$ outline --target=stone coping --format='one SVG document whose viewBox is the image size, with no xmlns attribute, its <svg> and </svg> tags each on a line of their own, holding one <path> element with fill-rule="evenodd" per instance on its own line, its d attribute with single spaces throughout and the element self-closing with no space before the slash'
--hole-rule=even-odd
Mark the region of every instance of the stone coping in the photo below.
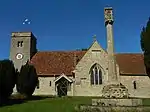
<svg viewBox="0 0 150 112">
<path fill-rule="evenodd" d="M 78 112 L 150 112 L 150 106 L 97 106 L 93 105 L 95 106 L 91 105 L 79 105 L 75 107 L 75 110 Z"/>
<path fill-rule="evenodd" d="M 12 32 L 11 36 L 14 37 L 28 37 L 32 36 L 32 33 L 30 32 Z"/>
<path fill-rule="evenodd" d="M 131 99 L 125 98 L 127 99 L 92 99 L 92 105 L 107 106 L 142 106 L 143 104 L 143 100 L 141 99 Z"/>
</svg>

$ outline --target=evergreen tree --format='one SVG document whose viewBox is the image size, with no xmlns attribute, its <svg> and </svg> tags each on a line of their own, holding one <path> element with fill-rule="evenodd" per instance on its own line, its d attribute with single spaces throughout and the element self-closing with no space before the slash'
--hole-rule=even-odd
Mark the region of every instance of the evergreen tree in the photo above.
<svg viewBox="0 0 150 112">
<path fill-rule="evenodd" d="M 33 67 L 35 66 L 29 65 L 27 62 L 27 64 L 22 66 L 19 74 L 17 80 L 18 78 L 17 83 L 17 91 L 21 94 L 26 96 L 27 97 L 31 96 L 32 95 L 34 91 L 36 86 L 37 86 L 38 79 L 36 71 L 37 70 Z"/>
<path fill-rule="evenodd" d="M 141 48 L 143 52 L 144 56 L 144 62 L 146 70 L 147 73 L 150 78 L 150 17 L 145 28 L 144 26 L 141 33 Z"/>
<path fill-rule="evenodd" d="M 14 65 L 12 61 L 8 60 L 4 60 L 0 61 L 0 98 L 7 98 L 12 94 L 13 90 L 14 87 L 16 82 L 16 78 L 17 74 L 16 74 Z"/>
</svg>

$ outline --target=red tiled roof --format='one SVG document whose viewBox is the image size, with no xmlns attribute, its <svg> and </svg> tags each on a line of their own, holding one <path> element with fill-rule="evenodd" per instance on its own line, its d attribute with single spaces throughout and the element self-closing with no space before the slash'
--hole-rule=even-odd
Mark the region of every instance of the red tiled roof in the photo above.
<svg viewBox="0 0 150 112">
<path fill-rule="evenodd" d="M 129 54 L 125 53 L 127 54 L 116 54 L 116 60 L 119 66 L 120 72 L 122 74 L 129 74 L 142 75 L 146 75 L 145 67 L 144 63 L 144 59 L 143 54 Z"/>
<path fill-rule="evenodd" d="M 82 58 L 86 51 L 51 51 L 49 52 L 37 52 L 33 57 L 30 62 L 30 63 L 34 65 L 36 69 L 38 74 L 45 75 L 59 75 L 63 73 L 66 75 L 72 75 L 72 71 L 73 71 L 76 64 L 77 64 L 77 59 L 78 61 Z M 120 69 L 120 73 L 123 74 L 132 74 L 144 75 L 145 73 L 143 58 L 143 55 L 141 54 L 116 54 L 116 60 L 118 64 Z"/>
<path fill-rule="evenodd" d="M 75 66 L 77 62 L 77 60 L 80 60 L 83 56 L 85 53 L 85 51 L 53 51 L 49 52 L 37 52 L 33 57 L 30 62 L 30 63 L 34 65 L 36 69 L 38 74 L 45 75 L 59 75 L 63 73 L 66 75 L 72 75 L 72 71 L 73 71 Z"/>
</svg>

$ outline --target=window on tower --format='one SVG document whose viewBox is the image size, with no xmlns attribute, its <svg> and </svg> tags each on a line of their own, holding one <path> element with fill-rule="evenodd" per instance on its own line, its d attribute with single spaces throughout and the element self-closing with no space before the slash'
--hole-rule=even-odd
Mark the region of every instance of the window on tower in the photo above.
<svg viewBox="0 0 150 112">
<path fill-rule="evenodd" d="M 23 41 L 18 41 L 17 46 L 18 47 L 23 47 Z"/>
</svg>

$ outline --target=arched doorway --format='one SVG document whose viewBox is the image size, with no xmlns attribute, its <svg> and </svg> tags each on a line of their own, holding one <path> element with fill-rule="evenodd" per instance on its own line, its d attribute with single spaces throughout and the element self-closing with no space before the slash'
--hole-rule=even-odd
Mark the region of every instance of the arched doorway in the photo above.
<svg viewBox="0 0 150 112">
<path fill-rule="evenodd" d="M 71 87 L 72 80 L 71 80 L 67 77 L 68 76 L 62 75 L 55 80 L 55 84 L 57 92 L 57 94 L 59 97 L 63 96 L 67 96 L 68 89 L 72 88 Z"/>
<path fill-rule="evenodd" d="M 69 81 L 68 81 L 64 78 L 62 78 L 58 81 L 57 81 L 56 85 L 57 83 L 57 94 L 59 97 L 63 96 L 67 96 L 67 92 L 68 86 Z"/>
</svg>

